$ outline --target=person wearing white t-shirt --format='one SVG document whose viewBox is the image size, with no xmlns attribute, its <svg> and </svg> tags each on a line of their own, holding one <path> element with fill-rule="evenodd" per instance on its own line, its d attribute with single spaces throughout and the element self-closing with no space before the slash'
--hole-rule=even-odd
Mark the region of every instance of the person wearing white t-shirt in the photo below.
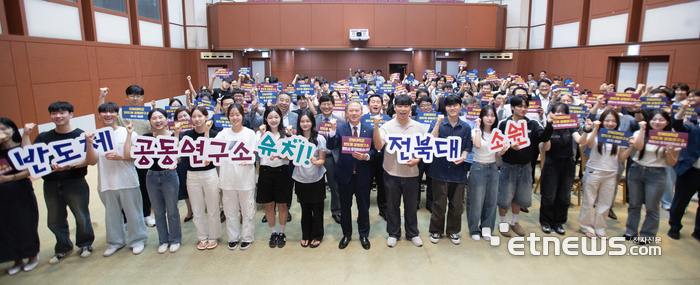
<svg viewBox="0 0 700 285">
<path fill-rule="evenodd" d="M 625 239 L 633 239 L 639 235 L 640 239 L 635 240 L 639 244 L 646 244 L 655 239 L 659 226 L 659 206 L 665 190 L 666 167 L 675 165 L 678 160 L 680 150 L 672 147 L 662 147 L 648 144 L 649 133 L 651 129 L 658 131 L 671 131 L 671 119 L 670 114 L 662 109 L 655 109 L 645 122 L 639 122 L 640 130 L 634 132 L 635 144 L 630 146 L 636 148 L 638 154 L 632 157 L 633 162 L 628 171 L 628 181 L 629 199 L 628 218 L 626 224 L 626 231 L 624 235 Z M 641 207 L 644 203 L 646 210 L 646 215 L 640 232 L 638 229 L 641 216 Z"/>
<path fill-rule="evenodd" d="M 255 194 L 255 162 L 240 162 L 227 160 L 220 166 L 219 185 L 222 191 L 224 211 L 226 218 L 229 248 L 231 250 L 235 249 L 240 241 L 241 250 L 247 249 L 254 240 Z M 243 126 L 244 110 L 242 105 L 238 104 L 231 104 L 228 110 L 228 118 L 232 125 L 232 128 L 224 129 L 216 135 L 216 139 L 221 139 L 229 141 L 240 141 L 245 143 L 247 149 L 253 151 L 257 145 L 257 137 L 254 131 Z M 242 215 L 242 231 L 240 230 L 239 215 Z"/>
<path fill-rule="evenodd" d="M 98 154 L 94 148 L 86 147 L 87 160 L 90 165 L 98 164 L 98 194 L 105 208 L 105 217 L 106 239 L 109 246 L 103 255 L 107 257 L 112 255 L 118 250 L 127 245 L 132 248 L 133 254 L 140 254 L 144 249 L 144 245 L 147 238 L 146 226 L 142 211 L 143 205 L 138 176 L 132 159 L 123 157 L 124 146 L 127 138 L 127 129 L 117 125 L 117 119 L 119 115 L 119 105 L 109 102 L 100 105 L 98 109 L 98 120 L 103 122 L 104 127 L 113 127 L 114 150 L 103 154 Z M 89 131 L 86 135 L 86 145 L 92 145 L 95 134 Z M 127 240 L 124 225 L 122 211 L 126 217 L 129 235 Z M 132 145 L 137 136 L 132 136 Z"/>
</svg>

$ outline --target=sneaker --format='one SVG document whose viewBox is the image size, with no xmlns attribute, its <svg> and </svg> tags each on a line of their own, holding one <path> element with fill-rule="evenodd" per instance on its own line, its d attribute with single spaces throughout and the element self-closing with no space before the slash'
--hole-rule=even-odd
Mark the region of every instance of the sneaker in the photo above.
<svg viewBox="0 0 700 285">
<path fill-rule="evenodd" d="M 666 211 L 670 211 L 671 206 L 670 205 L 668 206 L 663 206 L 663 204 L 661 208 Z"/>
<path fill-rule="evenodd" d="M 451 242 L 456 245 L 459 245 L 461 241 L 460 237 L 456 234 L 449 234 L 448 236 Z"/>
<path fill-rule="evenodd" d="M 506 237 L 510 237 L 512 236 L 510 232 L 510 228 L 509 224 L 505 223 L 500 223 L 499 226 L 499 231 L 502 236 Z"/>
<path fill-rule="evenodd" d="M 438 233 L 431 233 L 429 236 L 430 241 L 434 244 L 437 244 L 439 241 L 441 235 Z"/>
<path fill-rule="evenodd" d="M 180 243 L 175 243 L 177 244 L 172 244 L 169 249 L 171 253 L 174 253 L 178 251 L 180 247 Z"/>
<path fill-rule="evenodd" d="M 28 272 L 32 270 L 37 267 L 38 263 L 39 265 L 39 260 L 38 255 L 36 261 L 32 263 L 28 263 L 24 265 L 23 270 L 26 272 Z"/>
<path fill-rule="evenodd" d="M 542 225 L 541 228 L 544 233 L 550 234 L 551 232 L 551 227 L 548 225 Z"/>
<path fill-rule="evenodd" d="M 561 226 L 556 226 L 554 229 L 555 232 L 560 235 L 565 235 L 565 231 L 563 227 L 563 226 L 559 225 Z"/>
<path fill-rule="evenodd" d="M 206 245 L 206 249 L 211 250 L 209 249 L 213 249 L 217 247 L 218 243 L 216 239 L 212 240 L 209 240 L 209 242 L 207 246 Z"/>
<path fill-rule="evenodd" d="M 93 249 L 92 248 L 91 246 L 85 246 L 80 249 L 80 257 L 83 258 L 87 258 L 91 254 Z"/>
<path fill-rule="evenodd" d="M 470 236 L 472 237 L 471 238 L 475 241 L 480 241 L 481 237 L 479 234 L 474 234 Z"/>
<path fill-rule="evenodd" d="M 278 234 L 273 232 L 270 238 L 269 244 L 270 248 L 275 248 L 277 246 Z"/>
<path fill-rule="evenodd" d="M 517 235 L 521 236 L 525 236 L 526 234 L 526 233 L 522 227 L 520 226 L 518 222 L 517 221 L 514 225 L 510 225 L 510 229 L 512 229 Z"/>
<path fill-rule="evenodd" d="M 411 238 L 411 242 L 412 242 L 414 246 L 418 247 L 422 247 L 423 245 L 422 239 L 418 236 L 414 236 L 416 237 Z"/>
<path fill-rule="evenodd" d="M 119 246 L 115 245 L 109 245 L 108 249 L 103 253 L 103 254 L 104 257 L 108 257 L 114 254 L 115 252 L 124 247 L 124 245 Z"/>
<path fill-rule="evenodd" d="M 387 246 L 391 248 L 392 248 L 396 245 L 397 241 L 398 240 L 394 237 L 389 237 L 387 240 Z"/>
<path fill-rule="evenodd" d="M 65 253 L 57 253 L 49 260 L 49 264 L 56 264 L 63 260 L 66 257 L 72 252 L 72 249 Z"/>
<path fill-rule="evenodd" d="M 205 250 L 207 249 L 208 241 L 209 240 L 204 240 L 200 241 L 197 247 L 198 250 Z"/>
<path fill-rule="evenodd" d="M 238 242 L 236 241 L 232 242 L 229 242 L 228 245 L 228 249 L 231 250 L 235 250 L 237 248 L 238 244 Z"/>
<path fill-rule="evenodd" d="M 132 252 L 134 255 L 138 255 L 138 254 L 142 253 L 145 247 L 145 245 L 143 244 L 142 244 L 132 247 Z"/>
<path fill-rule="evenodd" d="M 262 223 L 267 223 L 267 219 L 266 216 L 263 216 L 262 221 Z"/>
<path fill-rule="evenodd" d="M 491 236 L 484 236 L 482 237 L 485 241 L 490 242 L 491 240 Z"/>
<path fill-rule="evenodd" d="M 241 250 L 245 250 L 249 248 L 250 247 L 252 243 L 250 242 L 242 242 L 241 245 Z"/>
<path fill-rule="evenodd" d="M 148 216 L 144 218 L 145 224 L 149 227 L 155 227 L 156 223 L 154 219 L 150 216 Z"/>
<path fill-rule="evenodd" d="M 168 244 L 166 243 L 162 244 L 158 247 L 158 250 L 157 250 L 159 254 L 162 254 L 166 252 L 168 248 Z"/>
<path fill-rule="evenodd" d="M 283 248 L 286 244 L 286 235 L 284 233 L 280 233 L 278 234 L 277 243 L 277 247 L 279 248 Z"/>
</svg>

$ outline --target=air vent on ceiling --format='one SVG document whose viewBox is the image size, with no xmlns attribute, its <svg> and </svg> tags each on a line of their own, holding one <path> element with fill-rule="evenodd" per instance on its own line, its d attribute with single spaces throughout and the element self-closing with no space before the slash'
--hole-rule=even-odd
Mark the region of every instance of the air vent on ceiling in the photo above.
<svg viewBox="0 0 700 285">
<path fill-rule="evenodd" d="M 200 53 L 201 59 L 233 59 L 233 53 L 221 52 L 202 52 Z"/>
<path fill-rule="evenodd" d="M 500 60 L 512 60 L 512 53 L 480 53 L 480 59 Z"/>
</svg>

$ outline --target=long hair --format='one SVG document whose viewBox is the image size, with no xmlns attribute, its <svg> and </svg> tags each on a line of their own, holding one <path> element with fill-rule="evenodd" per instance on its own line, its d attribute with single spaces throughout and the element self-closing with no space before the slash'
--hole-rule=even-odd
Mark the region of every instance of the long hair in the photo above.
<svg viewBox="0 0 700 285">
<path fill-rule="evenodd" d="M 2 124 L 12 129 L 13 130 L 12 141 L 16 142 L 17 143 L 21 143 L 22 139 L 19 131 L 17 126 L 16 125 L 11 119 L 3 117 L 0 117 L 0 124 Z"/>
<path fill-rule="evenodd" d="M 670 114 L 662 109 L 656 109 L 651 112 L 650 116 L 647 117 L 645 121 L 647 126 L 645 131 L 644 148 L 645 149 L 647 145 L 649 138 L 649 134 L 651 127 L 651 120 L 658 114 L 662 115 L 662 117 L 666 120 L 668 124 L 666 126 L 662 131 L 671 131 L 672 127 L 671 126 L 671 119 Z M 640 150 L 639 152 L 638 160 L 642 160 L 646 151 Z M 665 148 L 659 147 L 656 152 L 657 158 L 661 150 L 665 151 Z"/>
<path fill-rule="evenodd" d="M 311 123 L 310 134 L 309 141 L 314 144 L 318 146 L 318 139 L 317 141 L 318 132 L 316 129 L 316 122 L 312 112 L 311 111 L 307 109 L 308 110 L 303 110 L 299 116 L 298 115 L 297 125 L 299 128 L 299 130 L 303 136 L 303 132 L 301 129 L 301 123 L 302 117 L 307 116 L 309 119 Z"/>
<path fill-rule="evenodd" d="M 483 118 L 487 115 L 489 111 L 492 111 L 495 118 L 494 122 L 491 126 L 491 130 L 493 131 L 494 129 L 498 128 L 498 122 L 499 122 L 497 113 L 495 107 L 492 105 L 486 105 L 481 109 L 479 117 L 481 120 L 479 128 L 483 131 L 481 133 L 483 140 L 483 132 L 485 124 Z"/>
<path fill-rule="evenodd" d="M 618 114 L 612 110 L 605 110 L 601 115 L 599 119 L 601 123 L 601 127 L 604 128 L 603 121 L 604 123 L 606 116 L 610 115 L 614 117 L 616 121 L 616 125 L 615 130 L 619 129 L 620 122 Z M 599 154 L 603 155 L 602 150 L 604 144 L 599 142 L 597 146 L 597 150 Z M 613 144 L 611 152 L 611 155 L 615 155 L 617 154 L 618 146 Z"/>
<path fill-rule="evenodd" d="M 277 106 L 270 106 L 268 107 L 267 107 L 264 113 L 264 124 L 266 127 L 267 132 L 272 130 L 272 129 L 268 123 L 267 119 L 269 114 L 273 112 L 277 113 L 280 119 L 279 125 L 278 125 L 277 129 L 280 134 L 280 138 L 286 136 L 286 132 L 284 127 L 283 124 L 283 117 L 281 112 Z"/>
</svg>

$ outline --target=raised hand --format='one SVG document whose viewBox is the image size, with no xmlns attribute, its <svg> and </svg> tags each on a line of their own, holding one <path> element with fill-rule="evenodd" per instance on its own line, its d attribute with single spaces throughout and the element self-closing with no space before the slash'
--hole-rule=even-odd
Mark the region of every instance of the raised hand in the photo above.
<svg viewBox="0 0 700 285">
<path fill-rule="evenodd" d="M 638 123 L 639 127 L 641 132 L 644 132 L 646 129 L 646 124 L 648 124 L 644 121 L 642 121 Z"/>
<path fill-rule="evenodd" d="M 210 130 L 213 125 L 213 121 L 209 120 L 211 121 L 206 121 L 204 127 L 205 127 L 205 131 L 208 132 Z"/>
<path fill-rule="evenodd" d="M 548 116 L 547 121 L 548 123 L 552 123 L 556 115 L 554 113 L 550 113 Z"/>
<path fill-rule="evenodd" d="M 376 128 L 378 126 L 380 121 L 381 121 L 382 117 L 381 115 L 377 115 L 373 117 L 373 121 Z"/>
<path fill-rule="evenodd" d="M 336 131 L 336 129 L 337 119 L 333 118 L 331 120 L 330 118 L 331 129 L 332 131 Z"/>
<path fill-rule="evenodd" d="M 480 130 L 481 126 L 481 118 L 477 118 L 475 121 L 476 128 Z"/>
<path fill-rule="evenodd" d="M 589 119 L 587 119 L 585 123 L 585 125 L 586 129 L 590 129 L 593 125 L 593 122 Z"/>
<path fill-rule="evenodd" d="M 26 134 L 30 134 L 32 132 L 36 125 L 35 123 L 29 123 L 25 124 L 23 133 Z"/>
<path fill-rule="evenodd" d="M 134 128 L 134 124 L 132 123 L 130 123 L 130 124 L 126 126 L 126 131 L 127 129 L 128 134 L 132 134 Z"/>
<path fill-rule="evenodd" d="M 438 114 L 437 121 L 437 125 L 440 125 L 441 121 L 442 123 L 444 119 L 444 115 L 440 114 L 439 116 Z"/>
<path fill-rule="evenodd" d="M 102 98 L 106 97 L 107 93 L 108 95 L 109 89 L 110 88 L 104 87 L 102 88 L 100 88 L 100 97 Z"/>
<path fill-rule="evenodd" d="M 85 133 L 86 145 L 88 145 L 92 143 L 95 136 L 95 133 L 90 131 Z"/>
<path fill-rule="evenodd" d="M 151 100 L 150 102 L 152 110 L 153 109 L 157 108 L 156 107 L 156 102 L 155 100 Z"/>
<path fill-rule="evenodd" d="M 599 121 L 595 121 L 594 123 L 594 127 L 595 129 L 599 129 L 601 124 L 601 122 Z"/>
<path fill-rule="evenodd" d="M 261 134 L 261 137 L 266 131 L 266 125 L 262 124 L 264 125 L 260 125 L 259 130 Z"/>
</svg>

